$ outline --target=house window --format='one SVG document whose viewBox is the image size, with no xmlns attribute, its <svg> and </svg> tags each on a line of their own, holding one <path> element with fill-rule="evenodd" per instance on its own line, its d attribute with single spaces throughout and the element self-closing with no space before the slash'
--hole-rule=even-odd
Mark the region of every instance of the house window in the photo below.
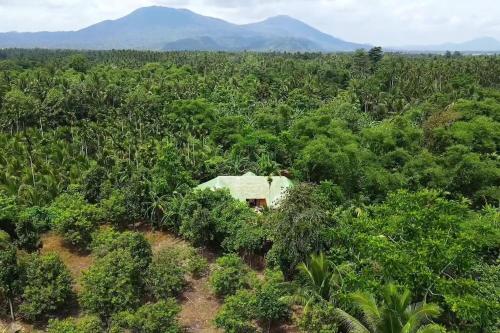
<svg viewBox="0 0 500 333">
<path fill-rule="evenodd" d="M 248 199 L 246 200 L 249 206 L 253 208 L 263 208 L 267 206 L 266 199 Z"/>
</svg>

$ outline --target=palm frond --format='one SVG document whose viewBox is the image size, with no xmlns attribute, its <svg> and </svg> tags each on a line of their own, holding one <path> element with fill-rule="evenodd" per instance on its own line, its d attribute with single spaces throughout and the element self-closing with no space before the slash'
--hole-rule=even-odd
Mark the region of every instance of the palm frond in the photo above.
<svg viewBox="0 0 500 333">
<path fill-rule="evenodd" d="M 437 324 L 429 324 L 431 325 L 422 326 L 419 330 L 418 328 L 417 333 L 445 333 L 446 331 L 447 330 L 443 327 Z"/>
<path fill-rule="evenodd" d="M 426 319 L 428 320 L 436 317 L 440 315 L 441 309 L 438 305 L 430 303 L 417 303 L 409 306 L 410 310 L 408 312 L 408 319 L 405 325 L 405 329 L 404 333 L 412 333 L 417 331 L 417 330 L 422 324 Z"/>
<path fill-rule="evenodd" d="M 380 321 L 382 316 L 379 308 L 373 295 L 369 293 L 363 292 L 356 292 L 350 295 L 353 302 L 362 312 L 365 320 L 370 327 L 374 329 Z"/>
<path fill-rule="evenodd" d="M 370 331 L 357 319 L 346 312 L 338 308 L 334 310 L 335 319 L 350 333 L 370 333 Z"/>
</svg>

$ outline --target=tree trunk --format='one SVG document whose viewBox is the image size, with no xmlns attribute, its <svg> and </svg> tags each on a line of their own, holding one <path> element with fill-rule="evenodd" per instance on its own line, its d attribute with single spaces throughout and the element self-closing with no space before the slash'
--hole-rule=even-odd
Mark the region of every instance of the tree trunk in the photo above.
<svg viewBox="0 0 500 333">
<path fill-rule="evenodd" d="M 15 317 L 13 307 L 12 301 L 10 297 L 8 297 L 8 300 L 10 311 L 12 321 L 15 321 Z"/>
</svg>

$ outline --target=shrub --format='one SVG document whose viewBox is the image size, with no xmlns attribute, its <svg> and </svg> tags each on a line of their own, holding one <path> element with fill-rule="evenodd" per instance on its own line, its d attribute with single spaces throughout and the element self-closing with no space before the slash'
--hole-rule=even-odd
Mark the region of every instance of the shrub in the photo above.
<svg viewBox="0 0 500 333">
<path fill-rule="evenodd" d="M 19 309 L 23 316 L 29 320 L 33 320 L 40 319 L 48 315 L 57 313 L 65 307 L 73 296 L 72 285 L 72 279 L 68 270 L 57 254 L 49 254 L 43 256 L 31 255 L 26 262 L 26 270 L 25 275 L 26 283 L 22 297 L 22 303 Z"/>
<path fill-rule="evenodd" d="M 180 311 L 180 307 L 176 303 L 174 299 L 169 299 L 152 304 L 148 304 L 141 307 L 134 312 L 121 312 L 115 315 L 112 319 L 112 325 L 109 333 L 117 333 L 130 330 L 133 332 L 148 333 L 180 333 L 182 330 L 177 320 L 177 316 Z"/>
<path fill-rule="evenodd" d="M 143 235 L 137 232 L 132 232 L 128 231 L 122 232 L 118 232 L 111 228 L 104 228 L 93 234 L 92 239 L 91 247 L 93 255 L 97 257 L 104 257 L 109 253 L 119 249 L 124 249 L 128 251 L 142 270 L 145 271 L 151 262 L 152 254 L 151 246 Z"/>
<path fill-rule="evenodd" d="M 299 317 L 298 323 L 300 330 L 305 333 L 338 333 L 338 326 L 337 326 L 334 312 L 335 308 L 334 306 L 326 302 L 321 302 L 311 306 Z"/>
<path fill-rule="evenodd" d="M 193 277 L 198 278 L 202 276 L 207 272 L 208 268 L 208 263 L 206 259 L 202 256 L 194 249 L 190 249 L 188 255 L 186 267 L 188 272 L 189 273 L 193 275 Z"/>
<path fill-rule="evenodd" d="M 162 299 L 176 295 L 181 291 L 185 284 L 184 274 L 187 272 L 183 264 L 183 257 L 181 252 L 174 248 L 165 248 L 155 255 L 149 270 L 147 281 L 148 286 L 156 299 Z"/>
<path fill-rule="evenodd" d="M 252 321 L 254 314 L 255 304 L 256 302 L 255 295 L 252 291 L 246 290 L 238 290 L 234 295 L 227 297 L 223 305 L 216 316 L 214 321 L 216 326 L 223 329 L 227 333 L 251 333 L 257 331 L 257 327 Z"/>
<path fill-rule="evenodd" d="M 261 248 L 264 241 L 264 235 L 258 224 L 250 225 L 248 224 L 256 218 L 255 214 L 246 204 L 233 199 L 227 191 L 196 190 L 188 194 L 184 199 L 179 210 L 179 216 L 180 222 L 179 231 L 181 235 L 192 242 L 197 245 L 210 245 L 221 247 L 227 251 L 247 251 L 252 252 Z"/>
<path fill-rule="evenodd" d="M 77 193 L 65 193 L 56 198 L 50 207 L 50 211 L 52 218 L 52 224 L 54 228 L 66 241 L 75 246 L 86 249 L 91 240 L 91 235 L 97 226 L 98 214 L 97 208 L 93 205 L 87 203 L 82 195 Z"/>
<path fill-rule="evenodd" d="M 49 227 L 49 214 L 47 210 L 39 207 L 32 207 L 22 211 L 19 215 L 16 222 L 15 229 L 17 237 L 16 243 L 19 247 L 31 252 L 36 250 L 41 247 L 41 243 L 40 236 L 41 232 L 46 231 Z"/>
<path fill-rule="evenodd" d="M 283 287 L 284 280 L 281 272 L 272 272 L 268 271 L 265 281 L 257 285 L 255 293 L 255 309 L 254 313 L 255 319 L 259 320 L 262 324 L 265 324 L 268 331 L 272 323 L 280 321 L 288 318 L 290 314 L 289 305 L 283 300 L 286 293 Z"/>
<path fill-rule="evenodd" d="M 103 332 L 102 323 L 98 317 L 92 316 L 86 316 L 76 319 L 70 318 L 62 320 L 56 319 L 51 319 L 48 324 L 47 331 L 49 333 L 99 333 Z"/>
<path fill-rule="evenodd" d="M 126 204 L 126 194 L 119 190 L 113 190 L 110 195 L 106 198 L 100 201 L 99 206 L 101 215 L 100 218 L 103 222 L 107 223 L 111 223 L 114 227 L 121 228 L 125 227 L 132 221 L 129 217 Z"/>
<path fill-rule="evenodd" d="M 0 230 L 0 301 L 0 305 L 5 305 L 5 311 L 9 307 L 11 319 L 14 319 L 13 299 L 19 295 L 20 290 L 22 289 L 20 277 L 21 273 L 21 269 L 17 260 L 17 249 L 10 241 L 8 234 Z M 0 310 L 0 315 L 4 312 Z"/>
<path fill-rule="evenodd" d="M 234 254 L 230 254 L 217 259 L 216 263 L 216 267 L 210 278 L 210 283 L 213 290 L 217 296 L 222 297 L 235 294 L 237 290 L 248 286 L 249 282 L 249 270 L 240 257 Z"/>
<path fill-rule="evenodd" d="M 98 315 L 104 319 L 108 318 L 116 312 L 132 310 L 138 306 L 142 295 L 142 288 L 143 282 L 141 279 L 142 274 L 141 267 L 127 249 L 117 249 L 96 260 L 96 262 L 83 274 L 82 283 L 83 290 L 80 295 L 80 302 L 83 308 L 91 313 Z"/>
</svg>

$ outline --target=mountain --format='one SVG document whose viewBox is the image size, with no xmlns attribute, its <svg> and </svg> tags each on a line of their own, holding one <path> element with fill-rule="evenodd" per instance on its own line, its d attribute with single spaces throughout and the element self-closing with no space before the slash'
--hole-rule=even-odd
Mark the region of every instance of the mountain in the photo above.
<svg viewBox="0 0 500 333">
<path fill-rule="evenodd" d="M 252 31 L 260 33 L 270 37 L 286 37 L 296 39 L 308 40 L 317 45 L 321 49 L 327 51 L 351 51 L 362 48 L 369 48 L 369 45 L 356 44 L 339 39 L 318 30 L 308 25 L 303 22 L 288 16 L 282 15 L 267 19 L 261 22 L 245 25 L 246 28 Z"/>
<path fill-rule="evenodd" d="M 368 48 L 368 45 L 347 42 L 324 33 L 300 21 L 287 16 L 277 16 L 258 23 L 243 25 L 232 24 L 223 20 L 200 15 L 185 9 L 176 9 L 165 7 L 153 6 L 138 9 L 126 16 L 115 20 L 107 20 L 77 31 L 24 33 L 16 32 L 0 33 L 0 48 L 16 47 L 21 48 L 107 49 L 175 50 L 265 51 L 322 51 L 326 52 L 343 51 L 351 51 L 361 48 Z"/>
<path fill-rule="evenodd" d="M 490 37 L 484 37 L 467 41 L 460 43 L 446 43 L 434 45 L 426 45 L 408 46 L 396 48 L 396 49 L 412 51 L 420 51 L 443 52 L 448 51 L 471 52 L 500 52 L 500 42 L 494 38 Z"/>
</svg>

